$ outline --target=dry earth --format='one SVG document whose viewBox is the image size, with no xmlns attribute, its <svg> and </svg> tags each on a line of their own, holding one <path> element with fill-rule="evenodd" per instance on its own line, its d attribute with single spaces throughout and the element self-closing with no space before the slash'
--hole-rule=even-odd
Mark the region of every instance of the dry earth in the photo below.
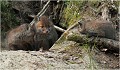
<svg viewBox="0 0 120 70">
<path fill-rule="evenodd" d="M 20 70 L 39 70 L 44 69 L 55 70 L 53 69 L 58 70 L 64 70 L 68 69 L 75 70 L 86 69 L 90 69 L 94 67 L 89 66 L 93 64 L 90 64 L 90 61 L 89 56 L 84 53 L 79 47 L 79 49 L 77 48 L 73 48 L 72 46 L 77 46 L 79 45 L 74 45 L 77 43 L 66 41 L 58 45 L 58 47 L 64 46 L 63 47 L 71 46 L 72 51 L 72 52 L 65 50 L 67 49 L 71 49 L 69 48 L 62 49 L 58 48 L 60 49 L 58 50 L 54 48 L 53 50 L 53 48 L 49 51 L 44 52 L 38 51 L 21 51 L 23 50 L 15 51 L 9 51 L 5 50 L 1 52 L 0 53 L 0 70 L 17 70 L 15 69 Z M 98 65 L 95 65 L 96 67 L 93 68 L 97 68 L 97 66 Z M 79 51 L 76 51 L 77 50 Z"/>
</svg>

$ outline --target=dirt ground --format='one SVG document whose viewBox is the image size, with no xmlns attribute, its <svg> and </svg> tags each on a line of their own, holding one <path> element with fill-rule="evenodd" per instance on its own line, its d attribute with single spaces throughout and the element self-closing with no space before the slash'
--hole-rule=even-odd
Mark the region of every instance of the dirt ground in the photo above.
<svg viewBox="0 0 120 70">
<path fill-rule="evenodd" d="M 32 70 L 47 69 L 51 70 L 56 69 L 61 69 L 59 70 L 68 69 L 72 69 L 76 70 L 83 69 L 90 69 L 92 68 L 88 65 L 90 64 L 89 61 L 89 57 L 86 55 L 85 54 L 83 58 L 82 55 L 83 57 L 82 53 L 84 53 L 80 50 L 82 49 L 80 49 L 77 51 L 73 53 L 65 50 L 66 49 L 62 49 L 58 51 L 57 51 L 54 49 L 49 51 L 44 52 L 38 51 L 21 51 L 23 50 L 15 51 L 9 51 L 5 50 L 1 52 L 0 53 L 0 70 L 8 70 L 6 69 L 13 70 L 17 69 L 20 70 Z M 63 45 L 70 46 L 72 43 L 73 45 L 75 44 L 70 42 L 68 43 L 69 42 L 65 42 L 69 44 L 68 45 L 64 44 L 61 44 L 61 46 Z M 79 52 L 79 56 L 78 54 L 74 55 L 77 52 Z M 60 44 L 59 45 L 60 47 Z"/>
<path fill-rule="evenodd" d="M 97 52 L 99 51 L 89 54 L 88 53 L 87 51 L 83 50 L 83 46 L 79 46 L 79 44 L 71 41 L 65 41 L 59 44 L 55 44 L 54 46 L 56 47 L 52 47 L 50 50 L 50 51 L 43 52 L 41 51 L 21 51 L 23 50 L 15 51 L 10 51 L 4 50 L 1 52 L 0 53 L 0 70 L 17 70 L 15 69 L 20 70 L 38 70 L 42 69 L 53 70 L 59 69 L 60 70 L 64 70 L 68 69 L 75 70 L 92 69 L 117 69 L 119 68 L 118 63 L 119 65 L 119 57 L 114 57 L 101 52 Z M 92 56 L 90 55 L 92 54 Z"/>
</svg>

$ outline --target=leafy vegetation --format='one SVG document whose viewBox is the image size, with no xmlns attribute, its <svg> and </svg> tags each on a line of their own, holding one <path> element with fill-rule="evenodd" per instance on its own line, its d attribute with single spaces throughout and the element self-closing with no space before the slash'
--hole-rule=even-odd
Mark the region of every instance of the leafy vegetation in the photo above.
<svg viewBox="0 0 120 70">
<path fill-rule="evenodd" d="M 99 7 L 105 2 L 109 4 L 110 3 L 112 2 L 107 1 L 107 0 L 102 2 L 98 0 L 91 1 L 87 0 L 86 1 L 82 0 L 78 1 L 72 1 L 68 0 L 64 2 L 65 4 L 64 9 L 62 13 L 62 18 L 60 24 L 62 26 L 67 28 L 73 24 L 80 19 L 84 18 L 85 16 L 85 19 L 89 19 L 87 18 L 92 19 L 93 19 L 100 16 L 97 15 L 99 14 L 100 15 L 101 10 L 99 10 Z M 118 8 L 119 3 L 118 5 L 119 2 L 115 1 L 114 2 L 113 0 L 113 4 Z"/>
<path fill-rule="evenodd" d="M 64 27 L 68 27 L 74 23 L 78 20 L 80 19 L 80 14 L 79 16 L 81 4 L 82 3 L 84 2 L 82 1 L 77 2 L 79 1 L 66 1 L 65 4 L 66 6 L 63 11 L 62 17 L 63 19 L 61 21 L 62 24 L 60 24 Z"/>
<path fill-rule="evenodd" d="M 79 1 L 71 1 L 67 0 L 69 1 L 65 1 L 65 5 L 62 16 L 61 23 L 62 26 L 67 28 L 83 17 L 84 14 L 82 13 L 86 13 L 87 15 L 91 15 L 92 11 L 91 13 L 89 13 L 90 11 L 87 12 L 87 10 L 85 11 L 84 7 L 85 9 L 85 7 L 88 3 L 88 1 L 81 1 L 83 0 Z M 90 5 L 95 5 L 97 6 L 98 2 L 97 4 L 98 1 L 90 1 Z M 94 7 L 95 7 L 96 6 L 94 6 Z"/>
<path fill-rule="evenodd" d="M 16 19 L 14 11 L 12 9 L 10 2 L 6 1 L 1 1 L 1 26 L 2 30 L 1 28 L 2 32 L 3 32 L 7 31 L 12 28 L 16 26 L 17 25 L 19 25 L 19 21 Z"/>
</svg>

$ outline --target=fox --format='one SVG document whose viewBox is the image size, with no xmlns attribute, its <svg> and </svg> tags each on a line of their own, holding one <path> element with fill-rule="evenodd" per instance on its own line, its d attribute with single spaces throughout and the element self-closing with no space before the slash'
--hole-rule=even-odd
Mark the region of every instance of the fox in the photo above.
<svg viewBox="0 0 120 70">
<path fill-rule="evenodd" d="M 33 26 L 29 26 L 29 24 L 23 24 L 9 31 L 8 32 L 6 38 L 6 45 L 9 49 L 10 50 L 25 50 L 25 51 L 29 50 L 33 50 L 33 46 L 34 45 L 30 44 L 34 42 L 34 38 L 33 40 L 35 32 L 33 28 Z"/>
<path fill-rule="evenodd" d="M 49 50 L 51 47 L 55 42 L 58 38 L 58 35 L 54 27 L 52 22 L 47 18 L 49 17 L 43 16 L 39 17 L 35 17 L 35 20 L 39 22 L 32 24 L 23 24 L 9 31 L 6 38 L 6 45 L 8 46 L 10 50 L 25 50 L 25 51 L 29 50 L 33 51 L 34 50 L 39 51 L 41 47 L 43 51 L 44 50 Z"/>
<path fill-rule="evenodd" d="M 98 19 L 96 20 L 92 20 L 84 23 L 78 22 L 80 26 L 81 29 L 80 30 L 79 29 L 80 33 L 88 35 L 88 37 L 94 36 L 97 37 L 102 37 L 110 39 L 112 39 L 116 40 L 115 35 L 116 37 L 115 33 L 116 35 L 116 31 L 114 25 L 113 26 L 112 22 L 106 20 Z"/>
<path fill-rule="evenodd" d="M 52 21 L 49 20 L 47 16 L 42 16 L 38 19 L 40 20 L 35 24 L 36 33 L 34 37 L 34 38 L 36 45 L 37 49 L 38 47 L 38 51 L 41 47 L 43 51 L 45 50 L 49 50 L 51 47 L 55 42 L 58 38 L 58 33 L 57 35 L 56 29 L 55 29 L 53 24 Z"/>
</svg>

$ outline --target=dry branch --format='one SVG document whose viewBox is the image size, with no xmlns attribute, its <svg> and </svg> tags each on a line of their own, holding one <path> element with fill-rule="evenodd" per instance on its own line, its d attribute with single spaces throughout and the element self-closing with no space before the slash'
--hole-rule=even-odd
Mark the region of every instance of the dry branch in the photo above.
<svg viewBox="0 0 120 70">
<path fill-rule="evenodd" d="M 77 21 L 76 23 L 71 26 L 66 30 L 65 31 L 61 36 L 56 42 L 56 43 L 60 42 L 62 38 L 66 37 L 69 33 L 70 30 L 75 27 L 79 25 Z M 52 47 L 56 45 L 54 43 Z"/>
<path fill-rule="evenodd" d="M 37 17 L 39 17 L 43 15 L 48 7 L 48 5 L 50 2 L 50 0 L 48 0 L 48 1 L 43 8 L 37 15 Z M 35 17 L 32 22 L 30 24 L 32 25 L 37 22 L 35 19 Z"/>
<path fill-rule="evenodd" d="M 65 32 L 65 30 L 55 25 L 54 24 L 55 29 L 61 32 Z"/>
</svg>

